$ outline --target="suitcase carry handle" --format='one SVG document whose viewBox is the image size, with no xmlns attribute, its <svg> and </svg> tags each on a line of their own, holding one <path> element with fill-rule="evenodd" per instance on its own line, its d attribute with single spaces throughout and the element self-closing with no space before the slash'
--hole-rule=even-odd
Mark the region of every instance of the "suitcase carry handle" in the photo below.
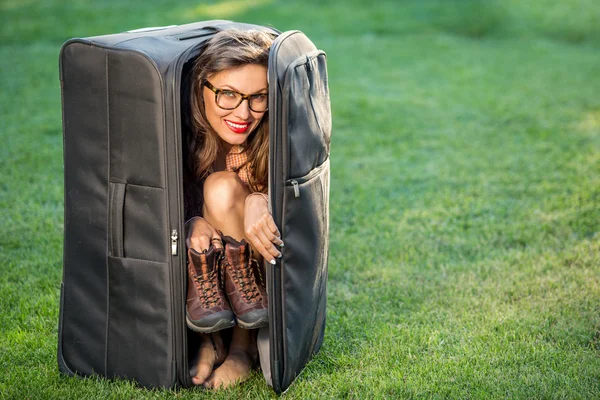
<svg viewBox="0 0 600 400">
<path fill-rule="evenodd" d="M 130 30 L 126 31 L 126 33 L 142 33 L 155 31 L 173 28 L 179 26 L 177 25 L 168 25 L 168 26 L 148 27 Z"/>
<path fill-rule="evenodd" d="M 200 29 L 195 31 L 187 32 L 177 35 L 171 36 L 175 39 L 181 41 L 193 39 L 207 36 L 212 35 L 220 31 L 219 29 L 214 27 L 208 26 L 210 27 L 204 27 Z"/>
<path fill-rule="evenodd" d="M 110 182 L 109 195 L 109 208 L 109 235 L 110 254 L 114 257 L 124 257 L 123 220 L 124 205 L 125 199 L 126 183 Z"/>
</svg>

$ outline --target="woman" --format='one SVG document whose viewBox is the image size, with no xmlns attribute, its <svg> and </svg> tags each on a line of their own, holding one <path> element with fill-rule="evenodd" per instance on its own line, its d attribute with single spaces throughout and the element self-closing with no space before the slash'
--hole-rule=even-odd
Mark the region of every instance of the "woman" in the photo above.
<svg viewBox="0 0 600 400">
<path fill-rule="evenodd" d="M 283 245 L 279 232 L 269 211 L 266 193 L 268 178 L 268 97 L 267 64 L 272 37 L 264 33 L 228 30 L 219 33 L 209 40 L 204 50 L 194 63 L 191 73 L 190 118 L 188 173 L 185 188 L 185 205 L 188 254 L 188 295 L 186 311 L 188 327 L 200 333 L 200 346 L 196 373 L 192 379 L 195 384 L 213 388 L 226 387 L 248 377 L 256 356 L 255 329 L 267 324 L 267 301 L 261 269 L 262 259 L 275 265 L 275 257 L 281 257 L 280 249 Z M 231 327 L 229 343 L 220 332 Z"/>
</svg>

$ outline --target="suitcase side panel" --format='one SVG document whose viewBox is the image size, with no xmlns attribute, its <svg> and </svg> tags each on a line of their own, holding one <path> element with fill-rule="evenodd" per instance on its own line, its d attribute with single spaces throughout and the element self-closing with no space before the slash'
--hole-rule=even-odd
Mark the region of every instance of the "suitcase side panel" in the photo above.
<svg viewBox="0 0 600 400">
<path fill-rule="evenodd" d="M 65 370 L 84 375 L 96 374 L 135 380 L 143 386 L 174 386 L 174 370 L 171 275 L 169 266 L 171 241 L 167 218 L 167 199 L 165 187 L 165 141 L 163 80 L 154 63 L 140 52 L 108 49 L 77 42 L 63 48 L 62 65 L 65 159 L 65 246 L 63 282 L 63 305 L 61 309 L 60 360 Z"/>
<path fill-rule="evenodd" d="M 325 54 L 317 49 L 301 32 L 287 32 L 282 35 L 272 51 L 269 71 L 271 92 L 274 98 L 271 123 L 272 131 L 270 192 L 274 218 L 280 228 L 285 246 L 282 258 L 274 268 L 268 278 L 270 287 L 269 299 L 270 303 L 271 376 L 274 390 L 279 393 L 286 390 L 321 346 L 325 329 L 326 307 L 326 289 L 329 237 L 329 146 L 331 130 L 331 118 Z"/>
<path fill-rule="evenodd" d="M 324 336 L 326 313 L 326 286 L 328 271 L 329 227 L 329 181 L 330 177 L 329 146 L 331 131 L 331 117 L 324 52 L 315 50 L 301 56 L 288 67 L 283 90 L 288 99 L 287 110 L 288 120 L 285 128 L 288 156 L 284 169 L 288 169 L 284 194 L 282 222 L 282 239 L 287 245 L 282 262 L 282 321 L 285 328 L 284 337 L 284 365 L 282 379 L 282 388 L 289 387 L 320 347 Z"/>
<path fill-rule="evenodd" d="M 109 149 L 106 137 L 108 110 L 106 95 L 105 54 L 86 47 L 67 46 L 61 54 L 63 68 L 62 74 L 65 190 L 65 227 L 63 285 L 63 304 L 60 317 L 62 322 L 61 343 L 63 361 L 70 371 L 81 374 L 103 373 L 105 369 L 107 278 L 106 274 L 107 220 L 108 153 Z"/>
</svg>

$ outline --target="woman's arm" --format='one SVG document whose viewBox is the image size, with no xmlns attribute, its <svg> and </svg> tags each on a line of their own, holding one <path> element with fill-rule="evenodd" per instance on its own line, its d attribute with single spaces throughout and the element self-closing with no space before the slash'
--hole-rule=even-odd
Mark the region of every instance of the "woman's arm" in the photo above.
<svg viewBox="0 0 600 400">
<path fill-rule="evenodd" d="M 284 247 L 284 244 L 280 237 L 280 233 L 269 211 L 267 197 L 263 193 L 258 192 L 248 195 L 245 200 L 244 221 L 244 227 L 246 238 L 255 249 L 268 261 L 272 264 L 275 264 L 275 257 L 281 258 L 281 253 L 276 246 Z"/>
</svg>

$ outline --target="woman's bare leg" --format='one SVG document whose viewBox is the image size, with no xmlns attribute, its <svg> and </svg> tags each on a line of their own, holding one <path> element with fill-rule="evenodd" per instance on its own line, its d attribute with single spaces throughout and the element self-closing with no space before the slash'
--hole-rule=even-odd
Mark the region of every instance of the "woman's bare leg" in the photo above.
<svg viewBox="0 0 600 400">
<path fill-rule="evenodd" d="M 245 199 L 250 193 L 245 185 L 234 172 L 223 172 L 212 173 L 205 181 L 204 186 L 204 195 L 203 216 L 213 227 L 221 231 L 225 235 L 233 237 L 235 240 L 240 241 L 244 238 L 244 213 Z"/>
<path fill-rule="evenodd" d="M 218 172 L 210 175 L 204 183 L 204 197 L 203 216 L 212 226 L 219 230 L 225 235 L 230 236 L 240 242 L 244 237 L 244 210 L 245 200 L 249 193 L 247 187 L 234 172 Z M 253 361 L 253 349 L 255 345 L 251 331 L 242 329 L 236 326 L 233 330 L 232 339 L 228 354 L 222 365 L 215 369 L 209 377 L 204 379 L 203 386 L 210 388 L 225 388 L 235 383 L 245 380 L 250 374 Z"/>
</svg>

